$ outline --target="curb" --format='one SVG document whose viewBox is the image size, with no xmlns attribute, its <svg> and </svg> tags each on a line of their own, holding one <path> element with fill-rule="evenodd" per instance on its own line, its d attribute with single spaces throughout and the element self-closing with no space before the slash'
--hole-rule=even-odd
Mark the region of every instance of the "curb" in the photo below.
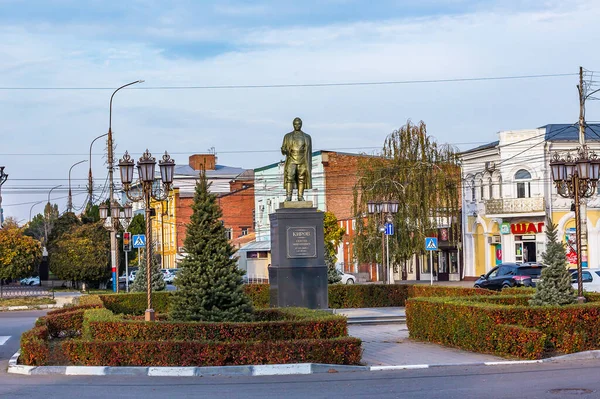
<svg viewBox="0 0 600 399">
<path fill-rule="evenodd" d="M 84 376 L 107 376 L 112 375 L 133 376 L 168 377 L 181 377 L 224 376 L 264 376 L 287 375 L 299 375 L 361 371 L 370 371 L 370 366 L 356 366 L 308 363 L 263 365 L 230 366 L 184 367 L 132 367 L 86 366 L 34 366 L 18 365 L 17 363 L 20 352 L 16 352 L 9 361 L 7 373 L 26 375 L 61 375 Z"/>
<path fill-rule="evenodd" d="M 56 304 L 46 304 L 48 305 L 44 305 L 22 306 L 14 306 L 0 307 L 0 311 L 12 311 L 33 310 L 40 310 L 47 309 L 62 308 L 62 305 Z"/>
<path fill-rule="evenodd" d="M 411 370 L 446 367 L 499 366 L 547 363 L 561 361 L 595 359 L 600 358 L 600 350 L 579 353 L 539 360 L 526 360 L 462 363 L 401 365 L 391 366 L 357 366 L 309 363 L 262 365 L 188 367 L 138 367 L 124 366 L 120 367 L 100 366 L 29 366 L 17 364 L 20 352 L 15 353 L 9 361 L 8 373 L 26 375 L 61 375 L 84 376 L 107 376 L 111 375 L 130 376 L 173 377 L 232 376 L 259 376 L 300 375 L 348 372 Z"/>
</svg>

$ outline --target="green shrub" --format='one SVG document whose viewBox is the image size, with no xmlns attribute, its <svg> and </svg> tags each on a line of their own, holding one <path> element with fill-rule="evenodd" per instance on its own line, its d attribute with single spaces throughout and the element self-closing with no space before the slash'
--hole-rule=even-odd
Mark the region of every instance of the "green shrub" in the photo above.
<svg viewBox="0 0 600 399">
<path fill-rule="evenodd" d="M 362 352 L 360 339 L 349 337 L 343 338 L 286 341 L 210 342 L 170 341 L 138 342 L 118 342 L 67 340 L 60 345 L 72 364 L 91 366 L 218 366 L 235 365 L 302 363 L 306 362 L 351 365 L 359 364 Z"/>
<path fill-rule="evenodd" d="M 409 290 L 410 285 L 387 285 L 370 284 L 366 285 L 329 285 L 329 308 L 351 308 L 374 307 L 400 307 L 405 305 Z"/>
<path fill-rule="evenodd" d="M 84 295 L 80 296 L 77 300 L 78 305 L 83 306 L 90 305 L 94 305 L 98 307 L 100 307 L 104 306 L 102 300 L 101 300 L 99 295 L 91 294 L 89 295 Z"/>
<path fill-rule="evenodd" d="M 100 295 L 100 298 L 106 308 L 117 314 L 124 314 L 143 315 L 147 307 L 147 293 L 128 293 L 126 294 L 118 294 Z M 171 296 L 171 292 L 157 292 L 152 294 L 152 306 L 156 313 L 168 313 L 168 307 Z"/>
<path fill-rule="evenodd" d="M 36 366 L 39 366 L 47 364 L 49 358 L 48 329 L 46 326 L 37 326 L 32 329 L 22 334 L 20 342 L 20 353 L 19 360 L 21 364 Z"/>
<path fill-rule="evenodd" d="M 83 339 L 92 339 L 92 333 L 90 327 L 90 322 L 106 322 L 121 321 L 122 317 L 114 315 L 111 311 L 105 308 L 101 308 L 97 309 L 90 309 L 85 311 L 83 316 L 82 329 L 82 335 Z"/>
<path fill-rule="evenodd" d="M 262 308 L 268 308 L 270 305 L 270 284 L 246 284 L 243 288 L 244 293 L 250 298 L 252 305 L 255 309 Z"/>
<path fill-rule="evenodd" d="M 172 340 L 233 342 L 240 341 L 263 341 L 334 338 L 347 336 L 347 327 L 345 317 L 306 309 L 287 309 L 283 311 L 274 310 L 258 311 L 259 317 L 261 313 L 265 313 L 264 319 L 274 319 L 277 312 L 280 320 L 272 321 L 246 322 L 225 322 L 221 323 L 211 322 L 164 322 L 124 321 L 114 317 L 110 311 L 89 310 L 86 312 L 85 333 L 86 338 L 103 341 L 157 341 Z"/>
<path fill-rule="evenodd" d="M 413 285 L 408 285 L 408 298 L 425 297 L 455 297 L 478 296 L 485 296 L 498 295 L 498 292 L 479 288 L 456 287 L 448 286 L 436 286 L 421 284 L 417 284 Z"/>
<path fill-rule="evenodd" d="M 48 329 L 49 336 L 53 338 L 64 338 L 78 336 L 81 332 L 83 321 L 83 315 L 86 309 L 77 309 L 68 312 L 64 312 L 56 314 L 48 314 L 45 318 L 45 323 Z"/>
</svg>

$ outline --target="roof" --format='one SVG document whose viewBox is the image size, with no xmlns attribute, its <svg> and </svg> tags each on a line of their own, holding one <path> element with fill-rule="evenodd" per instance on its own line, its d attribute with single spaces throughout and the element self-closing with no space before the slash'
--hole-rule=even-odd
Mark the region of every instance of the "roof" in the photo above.
<svg viewBox="0 0 600 399">
<path fill-rule="evenodd" d="M 317 156 L 323 153 L 323 152 L 341 154 L 341 155 L 358 156 L 369 156 L 366 154 L 349 153 L 336 151 L 326 150 L 319 150 L 312 153 L 312 157 Z M 256 172 L 258 172 L 273 168 L 277 166 L 282 163 L 283 163 L 283 160 L 261 167 L 253 169 Z"/>
<path fill-rule="evenodd" d="M 493 142 L 482 145 L 462 152 L 459 154 L 463 154 L 477 151 L 494 148 L 499 145 L 499 140 Z"/>
<path fill-rule="evenodd" d="M 546 128 L 545 139 L 547 141 L 579 141 L 579 126 L 576 122 L 575 124 L 548 124 L 539 128 Z M 591 141 L 600 141 L 600 124 L 586 124 L 585 139 Z"/>
<path fill-rule="evenodd" d="M 219 177 L 229 177 L 234 178 L 248 170 L 247 169 L 222 165 L 216 165 L 214 170 L 207 170 L 206 174 L 208 178 Z M 175 170 L 175 177 L 187 176 L 192 177 L 196 177 L 199 175 L 199 171 L 195 170 L 188 165 L 176 165 Z"/>
<path fill-rule="evenodd" d="M 270 251 L 271 249 L 271 242 L 269 241 L 253 241 L 240 248 L 239 251 Z"/>
</svg>

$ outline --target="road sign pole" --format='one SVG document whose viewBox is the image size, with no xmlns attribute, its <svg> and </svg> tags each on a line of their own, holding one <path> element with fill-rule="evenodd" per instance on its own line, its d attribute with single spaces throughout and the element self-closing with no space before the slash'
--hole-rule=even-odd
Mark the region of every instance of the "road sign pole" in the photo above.
<svg viewBox="0 0 600 399">
<path fill-rule="evenodd" d="M 429 251 L 430 255 L 430 285 L 433 285 L 433 269 L 434 271 L 433 262 L 433 251 Z"/>
<path fill-rule="evenodd" d="M 126 276 L 125 280 L 126 288 L 126 292 L 129 292 L 129 281 L 128 262 L 128 251 L 125 251 L 125 276 Z"/>
</svg>

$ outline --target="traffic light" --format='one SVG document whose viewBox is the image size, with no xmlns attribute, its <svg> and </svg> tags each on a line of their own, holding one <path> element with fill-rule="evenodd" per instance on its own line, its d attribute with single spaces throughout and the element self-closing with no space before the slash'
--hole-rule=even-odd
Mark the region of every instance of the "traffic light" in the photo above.
<svg viewBox="0 0 600 399">
<path fill-rule="evenodd" d="M 124 232 L 123 237 L 123 249 L 126 253 L 127 252 L 131 251 L 131 233 L 129 232 Z"/>
</svg>

